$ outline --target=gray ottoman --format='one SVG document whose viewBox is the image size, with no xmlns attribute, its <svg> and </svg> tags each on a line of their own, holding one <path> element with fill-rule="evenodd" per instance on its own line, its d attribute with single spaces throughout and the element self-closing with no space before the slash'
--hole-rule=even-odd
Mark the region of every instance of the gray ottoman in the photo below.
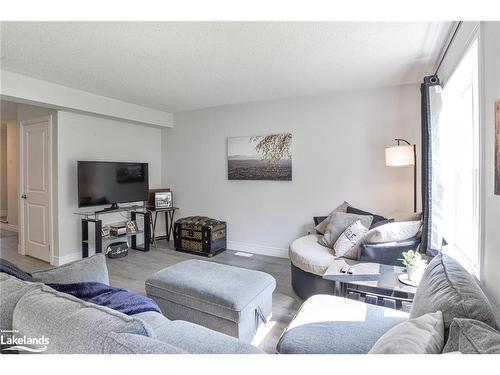
<svg viewBox="0 0 500 375">
<path fill-rule="evenodd" d="M 186 320 L 249 342 L 253 339 L 256 330 L 260 324 L 270 317 L 272 310 L 272 294 L 276 285 L 275 279 L 266 273 L 210 262 L 198 260 L 188 260 L 166 268 L 158 272 L 148 279 L 145 286 L 147 295 L 157 302 L 165 316 L 172 320 Z"/>
</svg>

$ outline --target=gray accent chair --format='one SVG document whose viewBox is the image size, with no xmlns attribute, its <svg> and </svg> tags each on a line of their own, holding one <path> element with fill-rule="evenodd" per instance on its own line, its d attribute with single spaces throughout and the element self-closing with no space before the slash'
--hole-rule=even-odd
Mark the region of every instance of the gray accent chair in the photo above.
<svg viewBox="0 0 500 375">
<path fill-rule="evenodd" d="M 187 353 L 212 354 L 259 354 L 263 353 L 260 349 L 229 336 L 194 324 L 182 321 L 171 321 L 158 312 L 147 312 L 129 316 L 108 308 L 85 302 L 74 297 L 57 291 L 40 282 L 34 283 L 23 281 L 5 273 L 0 273 L 0 330 L 5 331 L 18 331 L 15 335 L 31 337 L 46 337 L 49 341 L 45 353 L 76 354 L 128 354 L 139 353 L 143 354 L 158 353 L 182 354 Z M 47 283 L 94 281 L 107 283 L 109 279 L 104 255 L 100 254 L 57 268 L 32 274 Z"/>
<path fill-rule="evenodd" d="M 410 318 L 416 318 L 428 313 L 442 311 L 444 320 L 446 347 L 458 347 L 457 343 L 449 342 L 457 339 L 458 335 L 448 335 L 453 319 L 473 319 L 497 330 L 500 326 L 499 313 L 488 299 L 477 282 L 458 262 L 448 255 L 440 254 L 431 261 L 424 274 L 416 293 L 411 312 L 409 313 L 334 296 L 317 295 L 306 300 L 288 328 L 284 332 L 277 346 L 277 353 L 290 354 L 304 353 L 315 354 L 325 353 L 336 354 L 363 354 L 368 352 L 376 341 L 393 326 Z"/>
</svg>

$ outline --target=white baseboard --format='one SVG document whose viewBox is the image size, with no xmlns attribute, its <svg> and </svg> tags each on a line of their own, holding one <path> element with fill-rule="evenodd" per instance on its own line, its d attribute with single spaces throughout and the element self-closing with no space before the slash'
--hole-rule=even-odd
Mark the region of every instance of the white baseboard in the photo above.
<svg viewBox="0 0 500 375">
<path fill-rule="evenodd" d="M 81 259 L 81 254 L 80 252 L 77 252 L 69 254 L 60 257 L 54 256 L 53 259 L 53 265 L 56 266 L 60 266 L 77 260 Z"/>
<path fill-rule="evenodd" d="M 227 241 L 227 248 L 231 250 L 240 251 L 249 253 L 258 254 L 276 257 L 283 258 L 288 258 L 288 249 L 274 247 L 270 247 L 261 245 L 247 243 L 235 241 Z"/>
<path fill-rule="evenodd" d="M 17 225 L 10 224 L 6 223 L 0 223 L 0 229 L 8 230 L 9 231 L 18 232 L 19 230 Z"/>
</svg>

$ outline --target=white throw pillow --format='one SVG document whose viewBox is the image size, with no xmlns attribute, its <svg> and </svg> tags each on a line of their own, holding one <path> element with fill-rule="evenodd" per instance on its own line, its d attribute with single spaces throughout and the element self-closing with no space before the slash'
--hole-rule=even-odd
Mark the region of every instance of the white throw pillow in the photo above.
<svg viewBox="0 0 500 375">
<path fill-rule="evenodd" d="M 328 217 L 321 222 L 314 228 L 317 232 L 321 234 L 325 234 L 326 230 L 331 218 L 331 215 L 335 212 L 341 212 L 346 213 L 347 211 L 347 207 L 351 206 L 348 202 L 344 201 L 344 202 L 333 210 L 328 216 Z"/>
<path fill-rule="evenodd" d="M 334 245 L 335 255 L 339 257 L 343 257 L 356 260 L 358 259 L 359 244 L 369 229 L 362 225 L 360 219 L 355 222 L 347 227 L 337 240 Z"/>
<path fill-rule="evenodd" d="M 369 352 L 369 354 L 440 354 L 444 346 L 444 324 L 442 311 L 426 314 L 414 319 L 410 319 L 397 325 L 389 330 L 377 341 Z"/>
<path fill-rule="evenodd" d="M 407 221 L 405 222 L 397 222 L 385 224 L 372 229 L 367 233 L 364 239 L 364 243 L 382 243 L 389 242 L 400 241 L 411 238 L 417 235 L 420 230 L 422 223 L 419 221 Z"/>
</svg>

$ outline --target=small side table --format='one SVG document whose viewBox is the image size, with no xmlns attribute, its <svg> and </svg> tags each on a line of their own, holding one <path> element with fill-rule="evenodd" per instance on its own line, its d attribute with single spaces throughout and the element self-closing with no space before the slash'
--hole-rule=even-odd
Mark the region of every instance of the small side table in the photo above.
<svg viewBox="0 0 500 375">
<path fill-rule="evenodd" d="M 157 208 L 150 206 L 145 206 L 151 216 L 152 229 L 151 232 L 151 243 L 154 244 L 157 240 L 161 240 L 166 239 L 164 240 L 170 241 L 170 239 L 173 229 L 175 211 L 179 209 L 177 207 L 161 208 Z M 155 233 L 157 221 L 158 213 L 164 213 L 165 217 L 166 235 L 162 236 L 156 236 Z"/>
<path fill-rule="evenodd" d="M 342 258 L 338 258 L 332 263 L 323 276 L 324 279 L 336 281 L 336 294 L 345 297 L 348 291 L 356 292 L 356 290 L 350 290 L 347 286 L 361 287 L 360 291 L 368 295 L 374 295 L 377 297 L 392 299 L 395 306 L 410 304 L 413 300 L 417 287 L 404 284 L 398 280 L 398 276 L 406 272 L 404 267 L 368 262 L 361 262 Z M 352 274 L 340 272 L 343 269 L 348 269 L 351 268 Z M 372 292 L 374 290 L 380 290 L 381 294 Z M 364 287 L 369 291 L 362 291 Z"/>
</svg>

